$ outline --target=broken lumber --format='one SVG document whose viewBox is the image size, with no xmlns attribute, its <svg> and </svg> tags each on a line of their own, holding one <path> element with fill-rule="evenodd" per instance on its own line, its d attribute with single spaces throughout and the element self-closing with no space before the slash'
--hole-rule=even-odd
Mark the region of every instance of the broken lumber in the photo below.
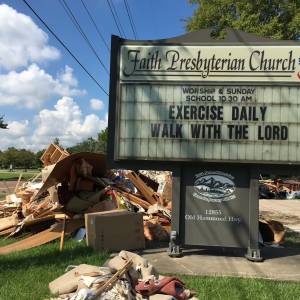
<svg viewBox="0 0 300 300">
<path fill-rule="evenodd" d="M 151 204 L 161 203 L 161 200 L 159 195 L 153 191 L 152 191 L 150 187 L 147 186 L 144 182 L 135 172 L 131 171 L 126 174 L 126 176 L 134 185 L 139 191 L 146 200 L 148 202 Z"/>
<path fill-rule="evenodd" d="M 17 242 L 0 248 L 0 254 L 9 254 L 13 252 L 20 251 L 33 248 L 47 243 L 60 238 L 62 230 L 62 223 L 56 223 L 53 227 L 38 233 L 34 235 Z M 80 219 L 72 220 L 68 223 L 65 233 L 67 235 L 72 233 L 84 225 L 84 220 Z"/>
<path fill-rule="evenodd" d="M 50 144 L 43 154 L 41 158 L 40 158 L 44 165 L 45 166 L 46 166 L 57 163 L 59 161 L 70 155 L 68 152 L 59 146 L 55 144 L 51 143 L 53 144 Z"/>
<path fill-rule="evenodd" d="M 110 290 L 115 284 L 131 267 L 133 263 L 132 260 L 130 260 L 126 262 L 123 267 L 114 274 L 108 281 L 98 288 L 97 287 L 94 291 L 95 295 L 90 299 L 95 299 L 99 296 L 104 292 Z"/>
<path fill-rule="evenodd" d="M 14 192 L 15 194 L 18 188 L 22 177 L 22 173 L 20 173 L 19 176 L 17 183 L 14 190 Z"/>
<path fill-rule="evenodd" d="M 63 227 L 61 232 L 60 247 L 60 251 L 63 251 L 64 243 L 65 236 L 66 226 L 66 215 L 64 215 L 63 222 Z"/>
<path fill-rule="evenodd" d="M 148 209 L 151 205 L 147 202 L 132 194 L 125 192 L 122 191 L 121 194 L 123 194 L 129 201 L 139 205 L 143 208 L 146 209 Z"/>
<path fill-rule="evenodd" d="M 4 230 L 0 231 L 0 237 L 3 236 L 7 236 L 14 232 L 16 228 L 17 227 L 11 227 L 11 228 Z"/>
<path fill-rule="evenodd" d="M 2 231 L 8 229 L 12 227 L 14 227 L 21 221 L 17 218 L 19 217 L 15 214 L 13 215 L 8 217 L 2 218 L 1 217 L 0 227 L 0 231 Z"/>
</svg>

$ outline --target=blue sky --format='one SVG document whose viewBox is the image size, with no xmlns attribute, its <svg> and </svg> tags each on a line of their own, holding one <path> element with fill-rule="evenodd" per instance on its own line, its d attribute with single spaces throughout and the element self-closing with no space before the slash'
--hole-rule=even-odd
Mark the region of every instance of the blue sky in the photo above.
<svg viewBox="0 0 300 300">
<path fill-rule="evenodd" d="M 0 115 L 4 115 L 10 129 L 0 134 L 0 149 L 4 149 L 10 146 L 21 148 L 28 148 L 35 151 L 45 146 L 52 141 L 54 137 L 59 137 L 63 146 L 70 146 L 90 136 L 96 136 L 97 132 L 106 127 L 108 103 L 108 98 L 52 36 L 21 0 L 0 1 L 0 50 Z M 185 20 L 192 15 L 194 7 L 189 4 L 187 0 L 128 0 L 135 24 L 139 39 L 158 39 L 176 36 L 185 33 Z M 108 92 L 109 78 L 93 53 L 79 34 L 63 9 L 59 0 L 27 0 L 30 4 L 65 43 L 93 75 L 103 86 Z M 89 19 L 82 5 L 80 0 L 66 0 L 71 9 L 105 65 L 109 70 L 110 55 Z M 110 45 L 111 34 L 119 35 L 106 0 L 84 0 L 106 41 Z M 127 38 L 134 38 L 130 27 L 123 0 L 112 0 L 119 16 Z"/>
</svg>

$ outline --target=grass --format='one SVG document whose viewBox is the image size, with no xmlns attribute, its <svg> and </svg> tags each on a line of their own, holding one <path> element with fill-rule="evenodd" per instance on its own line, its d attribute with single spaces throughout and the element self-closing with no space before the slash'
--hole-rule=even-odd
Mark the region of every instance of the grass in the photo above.
<svg viewBox="0 0 300 300">
<path fill-rule="evenodd" d="M 59 243 L 55 242 L 36 248 L 14 253 L 7 255 L 0 256 L 0 300 L 11 300 L 15 299 L 22 300 L 41 300 L 51 296 L 48 289 L 48 285 L 51 281 L 64 273 L 65 268 L 69 265 L 77 265 L 83 263 L 95 265 L 102 265 L 108 257 L 108 253 L 97 253 L 86 247 L 85 242 L 79 243 L 68 239 L 65 244 L 65 248 L 63 252 L 59 252 Z M 11 240 L 0 241 L 1 246 L 12 242 Z"/>
<path fill-rule="evenodd" d="M 17 180 L 18 180 L 20 174 L 22 173 L 22 180 L 28 180 L 30 179 L 39 173 L 39 171 L 37 170 L 27 170 L 26 172 L 23 170 L 19 170 L 11 172 L 10 172 L 7 170 L 0 170 L 0 181 Z"/>
<path fill-rule="evenodd" d="M 300 299 L 300 287 L 299 283 L 285 282 L 277 282 L 268 280 L 256 279 L 233 278 L 229 277 L 207 277 L 185 276 L 180 276 L 180 278 L 187 284 L 188 288 L 197 292 L 197 297 L 202 300 L 243 300 L 273 300 L 277 299 L 284 300 L 293 300 Z"/>
<path fill-rule="evenodd" d="M 286 247 L 296 248 L 300 249 L 300 234 L 299 232 L 291 231 L 290 230 L 286 232 L 285 236 L 285 240 L 283 246 Z M 299 298 L 300 300 L 300 297 Z"/>
<path fill-rule="evenodd" d="M 40 247 L 4 256 L 0 256 L 0 300 L 40 300 L 52 297 L 50 296 L 48 289 L 49 282 L 63 274 L 66 267 L 71 264 L 77 265 L 83 263 L 98 265 L 102 265 L 108 257 L 108 253 L 103 253 L 95 252 L 85 246 L 84 242 L 80 243 L 70 240 L 66 240 L 65 248 L 63 252 L 58 252 L 59 242 L 53 242 Z M 201 277 L 176 275 L 185 282 L 187 287 L 195 291 L 200 299 L 215 300 L 213 299 L 232 300 L 239 299 L 243 300 L 250 299 L 261 300 L 283 299 L 293 300 L 300 299 L 300 287 L 299 283 L 271 281 L 269 280 L 236 278 L 224 277 Z M 6 245 L 16 240 L 0 240 L 0 246 Z"/>
</svg>

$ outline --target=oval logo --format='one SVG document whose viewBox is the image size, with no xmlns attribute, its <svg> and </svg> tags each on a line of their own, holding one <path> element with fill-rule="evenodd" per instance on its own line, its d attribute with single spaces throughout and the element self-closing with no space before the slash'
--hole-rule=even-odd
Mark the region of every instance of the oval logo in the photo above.
<svg viewBox="0 0 300 300">
<path fill-rule="evenodd" d="M 220 202 L 233 200 L 236 198 L 235 194 L 235 188 L 234 177 L 229 174 L 218 171 L 209 171 L 201 173 L 195 175 L 194 187 L 194 191 L 193 195 L 195 198 L 209 202 Z"/>
</svg>

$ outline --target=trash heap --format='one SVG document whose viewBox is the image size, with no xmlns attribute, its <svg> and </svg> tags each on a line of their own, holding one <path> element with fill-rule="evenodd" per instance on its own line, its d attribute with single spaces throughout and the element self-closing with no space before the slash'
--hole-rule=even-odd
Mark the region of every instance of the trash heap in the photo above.
<svg viewBox="0 0 300 300">
<path fill-rule="evenodd" d="M 300 199 L 300 181 L 291 179 L 283 179 L 277 178 L 275 179 L 262 179 L 258 182 L 260 183 L 259 188 L 260 198 L 263 199 Z"/>
<path fill-rule="evenodd" d="M 149 241 L 167 241 L 169 237 L 171 216 L 171 176 L 169 172 L 152 173 L 147 171 L 136 172 L 124 170 L 106 170 L 106 157 L 101 154 L 84 152 L 71 155 L 57 145 L 51 144 L 41 158 L 44 164 L 41 174 L 42 181 L 38 176 L 32 180 L 25 183 L 17 185 L 13 194 L 7 196 L 5 200 L 0 202 L 0 236 L 17 236 L 23 233 L 32 235 L 14 244 L 0 248 L 0 254 L 8 253 L 38 246 L 58 238 L 62 240 L 65 235 L 71 234 L 84 226 L 84 214 L 120 209 L 143 214 L 143 218 L 145 239 Z"/>
<path fill-rule="evenodd" d="M 159 275 L 156 269 L 145 259 L 134 253 L 126 251 L 121 251 L 118 255 L 111 259 L 102 267 L 83 264 L 74 267 L 70 270 L 50 283 L 49 288 L 52 294 L 60 295 L 59 297 L 51 300 L 60 300 L 64 299 L 69 300 L 125 300 L 138 299 L 161 300 L 170 300 L 175 299 L 177 300 L 196 299 L 191 291 L 187 289 L 182 281 L 175 277 L 166 277 Z"/>
</svg>

